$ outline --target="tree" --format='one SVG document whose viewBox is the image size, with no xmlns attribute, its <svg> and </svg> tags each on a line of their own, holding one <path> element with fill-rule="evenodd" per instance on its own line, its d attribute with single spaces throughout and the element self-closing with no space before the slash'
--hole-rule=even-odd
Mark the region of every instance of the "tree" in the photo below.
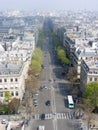
<svg viewBox="0 0 98 130">
<path fill-rule="evenodd" d="M 67 75 L 69 80 L 72 82 L 74 82 L 76 79 L 75 68 L 74 67 L 70 67 L 70 68 Z"/>
<path fill-rule="evenodd" d="M 12 96 L 10 92 L 11 91 L 5 91 L 5 102 L 9 103 L 10 99 L 11 101 Z"/>
<path fill-rule="evenodd" d="M 60 46 L 58 46 L 57 49 L 57 54 L 58 58 L 62 63 L 63 64 L 69 64 L 70 62 L 68 58 L 66 57 L 66 53 L 64 49 Z"/>
<path fill-rule="evenodd" d="M 38 61 L 41 65 L 42 63 L 42 59 L 43 55 L 41 49 L 40 48 L 36 48 L 34 52 L 34 54 L 32 58 L 32 59 Z"/>
<path fill-rule="evenodd" d="M 98 107 L 98 82 L 92 82 L 88 84 L 87 83 L 86 89 L 84 93 L 84 97 L 88 103 L 88 106 L 91 106 L 95 108 L 96 107 Z"/>
<path fill-rule="evenodd" d="M 33 60 L 31 64 L 31 67 L 32 71 L 34 74 L 41 71 L 41 65 L 38 61 L 34 60 Z"/>
<path fill-rule="evenodd" d="M 12 113 L 12 112 L 16 113 L 18 111 L 19 103 L 20 105 L 20 100 L 16 98 L 13 98 L 9 104 L 8 105 L 8 111 Z"/>
<path fill-rule="evenodd" d="M 34 76 L 37 72 L 37 74 L 41 72 L 42 66 L 41 68 L 43 58 L 43 54 L 40 48 L 36 48 L 33 55 L 31 63 L 30 68 L 28 72 L 30 74 L 34 74 Z"/>
</svg>

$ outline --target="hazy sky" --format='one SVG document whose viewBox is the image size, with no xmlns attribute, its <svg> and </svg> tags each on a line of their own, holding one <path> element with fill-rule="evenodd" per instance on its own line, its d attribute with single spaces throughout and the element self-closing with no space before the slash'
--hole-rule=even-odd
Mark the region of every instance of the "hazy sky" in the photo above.
<svg viewBox="0 0 98 130">
<path fill-rule="evenodd" d="M 97 10 L 98 12 L 98 0 L 0 0 L 0 10 L 46 10 L 44 11 L 48 10 L 46 11 L 55 10 L 85 10 L 83 9 L 88 10 Z"/>
</svg>

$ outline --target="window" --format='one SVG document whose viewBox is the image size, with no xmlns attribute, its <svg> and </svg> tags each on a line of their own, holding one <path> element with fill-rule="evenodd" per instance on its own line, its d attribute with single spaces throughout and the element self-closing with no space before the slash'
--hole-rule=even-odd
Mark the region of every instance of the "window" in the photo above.
<svg viewBox="0 0 98 130">
<path fill-rule="evenodd" d="M 90 78 L 90 81 L 92 81 L 92 78 Z"/>
<path fill-rule="evenodd" d="M 11 95 L 14 96 L 14 93 L 12 92 L 11 91 Z"/>
<path fill-rule="evenodd" d="M 0 92 L 0 97 L 3 97 L 3 92 Z"/>
<path fill-rule="evenodd" d="M 10 79 L 11 82 L 13 82 L 13 79 Z"/>
<path fill-rule="evenodd" d="M 18 92 L 16 92 L 16 96 L 18 96 Z"/>
<path fill-rule="evenodd" d="M 94 78 L 94 81 L 97 81 L 97 78 Z"/>
<path fill-rule="evenodd" d="M 0 82 L 2 82 L 2 79 L 0 79 Z"/>
<path fill-rule="evenodd" d="M 16 77 L 15 79 L 16 83 L 18 80 Z"/>
<path fill-rule="evenodd" d="M 7 82 L 7 79 L 4 79 L 4 82 Z"/>
</svg>

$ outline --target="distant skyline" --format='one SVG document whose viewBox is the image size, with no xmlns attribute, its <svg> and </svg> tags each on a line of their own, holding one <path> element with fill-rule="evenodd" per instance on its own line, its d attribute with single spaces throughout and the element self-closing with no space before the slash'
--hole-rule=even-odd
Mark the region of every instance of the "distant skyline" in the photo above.
<svg viewBox="0 0 98 130">
<path fill-rule="evenodd" d="M 33 10 L 44 11 L 61 10 L 91 10 L 98 11 L 98 0 L 0 0 L 0 11 L 13 10 L 22 10 L 29 11 Z"/>
</svg>

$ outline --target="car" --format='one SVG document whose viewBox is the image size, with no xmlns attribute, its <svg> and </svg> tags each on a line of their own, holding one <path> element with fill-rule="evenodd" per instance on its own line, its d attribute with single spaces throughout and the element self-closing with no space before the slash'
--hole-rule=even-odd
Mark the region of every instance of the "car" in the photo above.
<svg viewBox="0 0 98 130">
<path fill-rule="evenodd" d="M 38 102 L 34 102 L 33 104 L 35 107 L 38 106 Z"/>
<path fill-rule="evenodd" d="M 45 130 L 45 126 L 44 125 L 40 125 L 37 129 L 38 130 Z"/>
<path fill-rule="evenodd" d="M 74 97 L 74 102 L 77 103 L 81 102 L 80 101 L 80 98 L 76 97 L 75 99 Z"/>
<path fill-rule="evenodd" d="M 52 105 L 51 104 L 50 100 L 47 100 L 45 104 L 48 106 Z"/>
<path fill-rule="evenodd" d="M 33 98 L 33 101 L 37 101 L 39 99 Z"/>
<path fill-rule="evenodd" d="M 64 76 L 65 76 L 65 72 L 62 72 L 61 75 Z"/>
<path fill-rule="evenodd" d="M 43 90 L 44 88 L 44 86 L 40 86 L 40 90 Z"/>
<path fill-rule="evenodd" d="M 1 122 L 3 124 L 7 124 L 8 121 L 6 119 L 2 119 Z"/>
<path fill-rule="evenodd" d="M 39 101 L 37 99 L 33 99 L 34 104 L 35 103 Z"/>
<path fill-rule="evenodd" d="M 41 114 L 40 118 L 41 120 L 45 120 L 45 114 L 43 114 L 45 113 Z"/>
<path fill-rule="evenodd" d="M 40 93 L 37 92 L 33 93 L 32 97 L 38 96 L 39 94 Z"/>
<path fill-rule="evenodd" d="M 44 90 L 42 89 L 47 89 L 48 87 L 44 85 L 40 87 L 40 91 Z"/>
<path fill-rule="evenodd" d="M 38 104 L 38 99 L 33 99 L 33 104 Z"/>
<path fill-rule="evenodd" d="M 49 87 L 45 86 L 43 87 L 46 89 Z"/>
</svg>

